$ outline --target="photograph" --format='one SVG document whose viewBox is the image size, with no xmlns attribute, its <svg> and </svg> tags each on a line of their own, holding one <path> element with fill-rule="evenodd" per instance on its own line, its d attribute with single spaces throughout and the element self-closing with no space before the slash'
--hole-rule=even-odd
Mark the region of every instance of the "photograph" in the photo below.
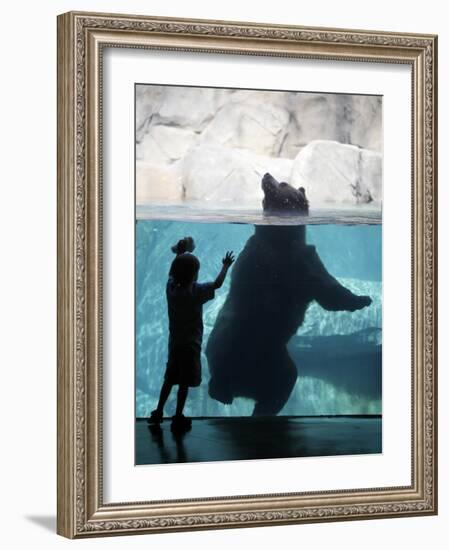
<svg viewBox="0 0 449 550">
<path fill-rule="evenodd" d="M 435 515 L 438 509 L 437 476 L 437 35 L 404 30 L 379 30 L 263 22 L 69 11 L 58 16 L 57 251 L 57 389 L 57 532 L 73 538 Z"/>
<path fill-rule="evenodd" d="M 292 549 L 382 550 L 398 541 L 403 550 L 442 550 L 449 535 L 449 403 L 443 393 L 449 386 L 449 289 L 448 218 L 444 209 L 449 202 L 449 101 L 449 38 L 447 8 L 440 0 L 363 4 L 356 0 L 295 3 L 287 0 L 273 2 L 153 0 L 25 1 L 2 4 L 2 182 L 2 364 L 6 380 L 2 397 L 2 494 L 5 549 L 82 550 L 125 547 L 129 550 L 265 550 Z"/>
<path fill-rule="evenodd" d="M 166 85 L 157 83 L 135 83 L 135 465 L 375 454 L 382 453 L 382 205 L 383 183 L 383 97 L 378 95 Z"/>
</svg>

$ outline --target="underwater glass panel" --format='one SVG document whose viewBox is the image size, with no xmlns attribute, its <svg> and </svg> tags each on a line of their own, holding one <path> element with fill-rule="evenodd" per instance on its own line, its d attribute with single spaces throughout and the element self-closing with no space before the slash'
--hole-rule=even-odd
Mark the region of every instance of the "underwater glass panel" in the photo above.
<svg viewBox="0 0 449 550">
<path fill-rule="evenodd" d="M 333 223 L 307 226 L 307 244 L 315 245 L 317 253 L 328 272 L 347 288 L 356 294 L 371 296 L 371 305 L 357 311 L 326 311 L 314 301 L 309 305 L 303 322 L 288 344 L 289 353 L 298 370 L 298 378 L 291 394 L 280 415 L 381 414 L 382 338 L 382 226 L 369 224 L 348 225 Z M 184 236 L 192 236 L 196 244 L 195 254 L 201 262 L 198 282 L 213 281 L 222 267 L 221 261 L 226 251 L 233 250 L 237 257 L 255 230 L 252 224 L 138 220 L 136 224 L 136 365 L 136 417 L 146 417 L 156 407 L 167 361 L 168 323 L 165 290 L 169 268 L 174 256 L 170 247 Z M 216 291 L 214 299 L 204 305 L 203 314 L 204 328 L 202 361 L 202 384 L 197 388 L 190 388 L 185 410 L 186 415 L 195 417 L 214 416 L 250 416 L 255 404 L 251 399 L 235 398 L 231 405 L 225 405 L 208 396 L 209 367 L 204 351 L 218 313 L 223 305 L 229 290 L 233 267 L 232 266 L 223 286 Z M 174 414 L 176 392 L 172 392 L 166 407 L 167 415 Z"/>
</svg>

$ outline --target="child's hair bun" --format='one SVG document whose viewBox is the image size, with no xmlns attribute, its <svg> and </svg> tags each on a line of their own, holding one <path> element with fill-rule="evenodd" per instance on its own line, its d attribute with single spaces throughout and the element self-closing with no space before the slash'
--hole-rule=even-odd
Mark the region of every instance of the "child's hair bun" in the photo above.
<svg viewBox="0 0 449 550">
<path fill-rule="evenodd" d="M 171 247 L 172 252 L 178 255 L 187 252 L 192 252 L 196 246 L 192 237 L 185 237 L 181 239 L 176 243 L 176 244 Z"/>
</svg>

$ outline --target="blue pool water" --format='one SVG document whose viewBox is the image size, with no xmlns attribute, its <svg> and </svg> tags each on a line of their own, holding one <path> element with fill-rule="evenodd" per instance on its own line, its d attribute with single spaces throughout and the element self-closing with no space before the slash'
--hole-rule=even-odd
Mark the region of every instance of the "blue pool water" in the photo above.
<svg viewBox="0 0 449 550">
<path fill-rule="evenodd" d="M 357 294 L 369 295 L 373 301 L 370 306 L 355 312 L 337 311 L 326 311 L 316 303 L 310 304 L 303 323 L 289 342 L 289 352 L 298 369 L 299 377 L 289 398 L 280 415 L 381 414 L 382 291 L 382 227 L 379 223 L 350 225 L 343 223 L 307 225 L 307 244 L 313 244 L 327 270 L 345 286 Z M 214 280 L 221 266 L 221 260 L 226 250 L 232 250 L 238 255 L 254 232 L 254 223 L 242 223 L 137 219 L 136 225 L 136 358 L 135 369 L 136 391 L 136 417 L 147 416 L 156 405 L 164 373 L 167 356 L 168 326 L 165 292 L 168 271 L 173 258 L 170 247 L 184 236 L 191 235 L 196 243 L 195 253 L 201 261 L 199 282 Z M 238 398 L 229 406 L 209 398 L 208 392 L 209 369 L 206 356 L 202 354 L 202 386 L 190 390 L 184 414 L 194 416 L 238 416 L 251 414 L 254 404 L 250 399 Z M 204 306 L 204 329 L 203 350 L 228 292 L 230 281 L 229 275 L 223 287 L 216 292 L 216 298 Z M 166 408 L 166 414 L 173 414 L 176 392 L 172 394 Z"/>
</svg>

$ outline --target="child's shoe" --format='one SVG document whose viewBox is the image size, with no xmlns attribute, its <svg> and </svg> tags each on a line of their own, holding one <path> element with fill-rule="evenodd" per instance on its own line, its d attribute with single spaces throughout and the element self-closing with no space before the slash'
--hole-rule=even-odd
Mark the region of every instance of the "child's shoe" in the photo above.
<svg viewBox="0 0 449 550">
<path fill-rule="evenodd" d="M 147 423 L 149 424 L 156 425 L 154 424 L 159 425 L 163 420 L 163 416 L 161 412 L 160 413 L 157 409 L 152 411 L 150 416 L 151 417 L 147 418 Z"/>
</svg>

